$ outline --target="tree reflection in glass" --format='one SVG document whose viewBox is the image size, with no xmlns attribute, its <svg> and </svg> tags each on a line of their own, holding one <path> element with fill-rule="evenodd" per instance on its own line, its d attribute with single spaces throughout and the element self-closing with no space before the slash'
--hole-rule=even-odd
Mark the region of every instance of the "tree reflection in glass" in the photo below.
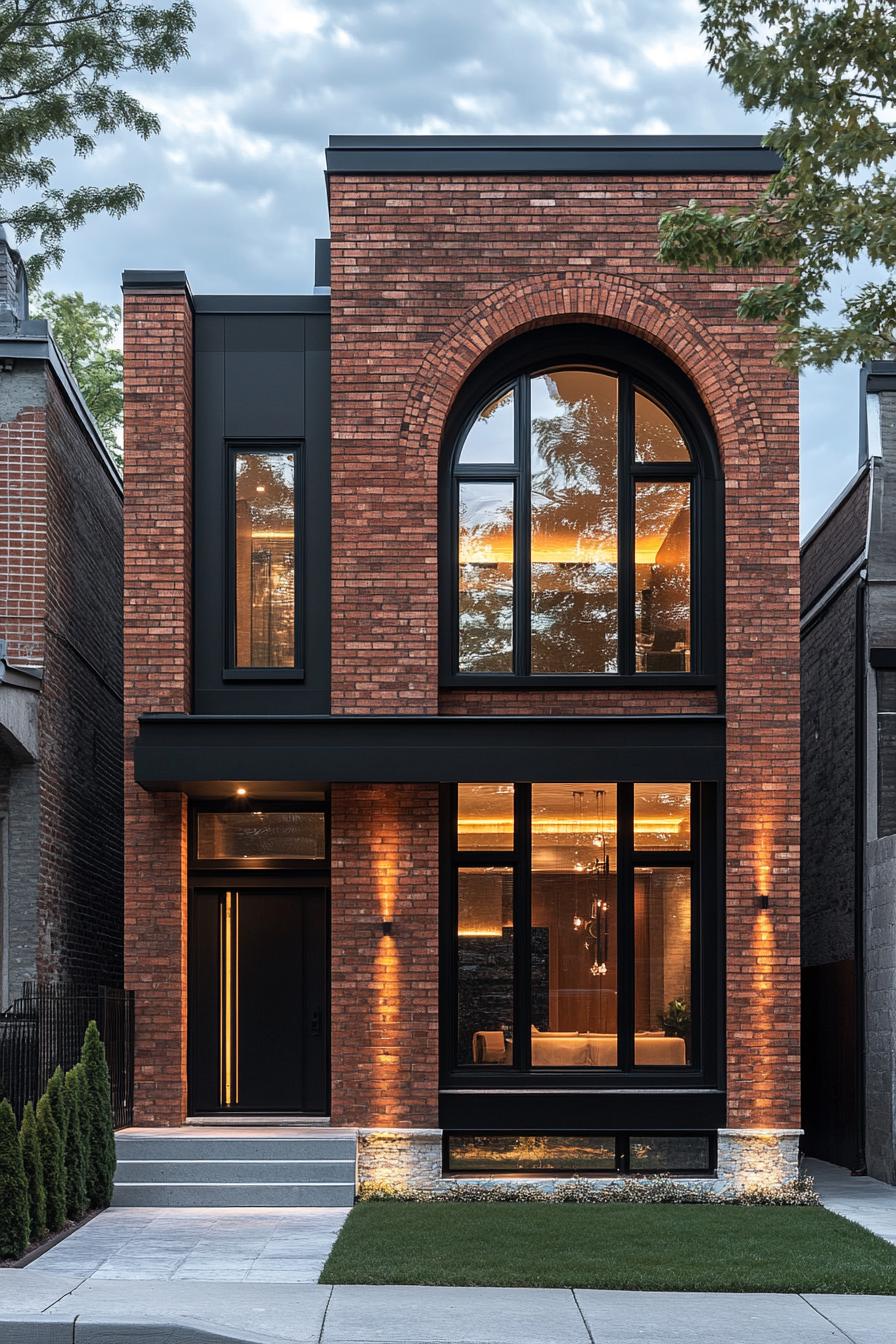
<svg viewBox="0 0 896 1344">
<path fill-rule="evenodd" d="M 545 674 L 603 673 L 617 670 L 618 619 L 617 614 L 617 382 L 611 375 L 583 370 L 556 370 L 531 379 L 531 672 Z"/>
<path fill-rule="evenodd" d="M 296 546 L 294 453 L 281 451 L 237 453 L 235 456 L 235 651 L 237 667 L 286 668 L 295 666 L 296 644 L 295 577 Z"/>
<path fill-rule="evenodd" d="M 459 668 L 461 672 L 511 672 L 513 665 L 513 482 L 464 481 L 459 484 Z"/>
</svg>

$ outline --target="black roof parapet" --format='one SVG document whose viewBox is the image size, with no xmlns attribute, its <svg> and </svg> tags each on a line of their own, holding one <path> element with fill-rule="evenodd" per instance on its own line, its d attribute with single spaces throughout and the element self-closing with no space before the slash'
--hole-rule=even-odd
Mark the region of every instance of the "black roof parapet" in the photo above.
<svg viewBox="0 0 896 1344">
<path fill-rule="evenodd" d="M 330 136 L 326 154 L 327 175 L 358 174 L 527 174 L 727 173 L 772 174 L 782 166 L 780 157 L 755 136 L 336 136 Z"/>
</svg>

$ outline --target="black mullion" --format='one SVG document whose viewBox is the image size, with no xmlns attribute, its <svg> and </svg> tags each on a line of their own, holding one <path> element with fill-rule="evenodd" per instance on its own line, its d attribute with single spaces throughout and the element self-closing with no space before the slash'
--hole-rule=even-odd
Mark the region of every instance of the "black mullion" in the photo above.
<svg viewBox="0 0 896 1344">
<path fill-rule="evenodd" d="M 617 1064 L 623 1073 L 631 1072 L 634 1064 L 634 860 L 633 851 L 634 821 L 634 784 L 621 782 L 617 787 Z"/>
<path fill-rule="evenodd" d="M 514 641 L 516 675 L 529 676 L 531 663 L 531 408 L 529 378 L 524 376 L 518 380 L 515 401 L 517 407 L 516 424 L 516 450 L 517 478 L 515 508 L 515 531 L 516 545 L 514 583 L 515 600 L 514 605 L 515 636 Z"/>
<path fill-rule="evenodd" d="M 514 788 L 514 852 L 515 858 L 514 891 L 514 974 L 515 978 L 514 1065 L 519 1072 L 528 1073 L 531 1068 L 531 792 L 531 784 L 517 784 Z"/>
<path fill-rule="evenodd" d="M 618 395 L 617 436 L 618 440 L 617 569 L 618 597 L 618 640 L 617 671 L 623 675 L 632 675 L 635 669 L 635 597 L 634 488 L 631 469 L 634 450 L 633 413 L 633 390 L 630 378 L 621 372 L 618 379 Z"/>
<path fill-rule="evenodd" d="M 634 851 L 633 862 L 635 868 L 648 867 L 658 867 L 673 868 L 678 867 L 687 868 L 692 866 L 694 859 L 694 851 L 688 850 L 675 851 L 669 850 L 643 850 L 639 849 Z"/>
<path fill-rule="evenodd" d="M 647 480 L 660 479 L 665 481 L 686 480 L 694 480 L 697 476 L 697 469 L 693 464 L 672 462 L 633 462 L 630 467 L 631 475 L 634 480 Z"/>
<path fill-rule="evenodd" d="M 494 867 L 507 868 L 513 868 L 515 859 L 514 852 L 510 849 L 503 850 L 457 850 L 457 867 L 462 868 L 490 868 Z"/>
<path fill-rule="evenodd" d="M 694 849 L 694 861 L 691 872 L 691 1050 L 690 1067 L 702 1069 L 704 1064 L 703 1051 L 703 985 L 709 986 L 708 977 L 713 960 L 707 956 L 708 944 L 704 929 L 704 895 L 706 876 L 704 849 L 706 830 L 703 824 L 703 815 L 708 796 L 712 791 L 699 783 L 692 787 L 692 842 Z"/>
<path fill-rule="evenodd" d="M 440 937 L 439 970 L 440 991 L 439 1036 L 440 1077 L 443 1081 L 459 1064 L 457 1045 L 458 946 L 458 866 L 454 852 L 457 832 L 457 785 L 441 785 L 440 790 L 440 877 L 439 925 Z"/>
</svg>

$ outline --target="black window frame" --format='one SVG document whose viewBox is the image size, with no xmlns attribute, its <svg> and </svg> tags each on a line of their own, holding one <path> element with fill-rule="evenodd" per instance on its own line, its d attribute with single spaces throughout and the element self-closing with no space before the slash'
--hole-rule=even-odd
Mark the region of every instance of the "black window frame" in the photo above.
<svg viewBox="0 0 896 1344">
<path fill-rule="evenodd" d="M 222 670 L 222 679 L 226 682 L 302 682 L 305 676 L 304 663 L 305 564 L 304 547 L 304 440 L 249 440 L 229 439 L 225 441 L 226 468 L 225 473 L 226 502 L 224 610 L 225 664 Z M 294 562 L 295 573 L 293 613 L 294 629 L 294 666 L 284 668 L 240 666 L 236 661 L 236 457 L 250 453 L 283 454 L 292 453 L 294 458 L 293 514 Z"/>
<path fill-rule="evenodd" d="M 580 1177 L 611 1180 L 621 1175 L 644 1179 L 659 1174 L 699 1179 L 711 1176 L 717 1169 L 718 1130 L 686 1131 L 653 1128 L 650 1133 L 641 1131 L 622 1132 L 611 1130 L 594 1130 L 581 1136 L 605 1140 L 614 1146 L 615 1162 L 613 1167 L 549 1167 L 528 1168 L 523 1165 L 513 1169 L 451 1167 L 450 1144 L 452 1139 L 479 1135 L 474 1131 L 466 1132 L 457 1128 L 443 1131 L 442 1146 L 442 1174 L 456 1180 L 477 1179 L 502 1180 L 523 1175 L 535 1179 L 575 1179 Z M 632 1168 L 630 1154 L 632 1137 L 681 1139 L 698 1138 L 706 1141 L 708 1160 L 706 1167 L 669 1168 Z M 568 1130 L 533 1130 L 528 1129 L 489 1131 L 488 1138 L 520 1138 L 569 1134 Z"/>
<path fill-rule="evenodd" d="M 617 920 L 617 1066 L 613 1068 L 530 1067 L 531 1034 L 517 1025 L 531 1022 L 531 791 L 533 782 L 514 782 L 514 846 L 504 850 L 460 850 L 457 841 L 457 785 L 442 785 L 440 803 L 441 881 L 440 920 L 440 1086 L 443 1091 L 550 1091 L 563 1088 L 585 1091 L 691 1090 L 717 1087 L 724 1073 L 723 861 L 721 847 L 721 789 L 716 782 L 646 777 L 640 772 L 638 778 L 616 779 L 617 802 L 617 898 L 620 902 Z M 692 868 L 691 976 L 692 980 L 691 1063 L 679 1066 L 634 1065 L 635 981 L 634 870 L 643 867 Z M 459 1064 L 457 1060 L 458 976 L 458 870 L 493 867 L 513 869 L 514 933 L 514 1058 L 510 1065 Z M 650 784 L 689 783 L 692 789 L 690 850 L 634 850 L 634 786 Z"/>
<path fill-rule="evenodd" d="M 474 371 L 459 395 L 446 422 L 440 477 L 440 612 L 439 635 L 440 683 L 444 688 L 518 688 L 628 686 L 651 687 L 717 687 L 724 676 L 724 504 L 722 475 L 710 419 L 685 375 L 659 352 L 625 333 L 592 326 L 566 325 L 536 329 L 500 348 Z M 618 670 L 614 672 L 547 674 L 530 672 L 530 580 L 528 411 L 530 378 L 561 367 L 608 373 L 618 378 Z M 636 593 L 634 560 L 636 483 L 640 481 L 689 481 L 691 488 L 691 631 L 690 670 L 683 672 L 635 672 Z M 459 670 L 458 495 L 460 481 L 514 481 L 514 525 L 513 672 L 463 672 Z M 459 459 L 465 436 L 485 405 L 513 388 L 515 448 L 513 465 L 460 464 Z M 636 462 L 634 438 L 634 390 L 645 393 L 673 418 L 690 452 L 690 462 Z"/>
<path fill-rule="evenodd" d="M 272 799 L 261 796 L 248 796 L 235 799 L 227 798 L 194 799 L 190 804 L 188 822 L 188 868 L 196 874 L 235 873 L 287 873 L 329 874 L 331 858 L 330 796 L 324 793 L 320 799 L 293 800 L 280 798 Z M 270 858 L 252 856 L 244 858 L 198 859 L 198 817 L 199 813 L 245 813 L 254 811 L 265 812 L 311 812 L 324 814 L 325 840 L 325 853 L 322 859 L 302 859 L 294 857 Z"/>
</svg>

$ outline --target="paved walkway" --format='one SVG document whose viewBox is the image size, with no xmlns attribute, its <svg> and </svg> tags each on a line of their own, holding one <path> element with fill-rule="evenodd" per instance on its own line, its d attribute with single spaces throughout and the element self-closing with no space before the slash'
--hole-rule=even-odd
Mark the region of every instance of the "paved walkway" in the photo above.
<svg viewBox="0 0 896 1344">
<path fill-rule="evenodd" d="M 183 1281 L 115 1283 L 94 1277 L 83 1281 L 25 1270 L 0 1270 L 0 1339 L 73 1344 L 125 1344 L 130 1338 L 143 1344 L 225 1344 L 249 1340 L 256 1344 L 530 1344 L 746 1344 L 891 1344 L 896 1337 L 896 1298 L 822 1295 L 648 1293 L 528 1289 L 369 1287 L 217 1282 L 214 1286 Z"/>
<path fill-rule="evenodd" d="M 813 1178 L 817 1192 L 825 1207 L 861 1225 L 896 1246 L 896 1188 L 872 1178 L 852 1176 L 847 1169 L 814 1159 L 806 1159 L 805 1170 Z"/>
<path fill-rule="evenodd" d="M 284 1209 L 250 1208 L 211 1209 L 115 1208 L 103 1212 L 33 1262 L 26 1272 L 71 1276 L 78 1279 L 172 1281 L 176 1280 L 315 1284 L 349 1210 L 345 1209 Z"/>
</svg>

